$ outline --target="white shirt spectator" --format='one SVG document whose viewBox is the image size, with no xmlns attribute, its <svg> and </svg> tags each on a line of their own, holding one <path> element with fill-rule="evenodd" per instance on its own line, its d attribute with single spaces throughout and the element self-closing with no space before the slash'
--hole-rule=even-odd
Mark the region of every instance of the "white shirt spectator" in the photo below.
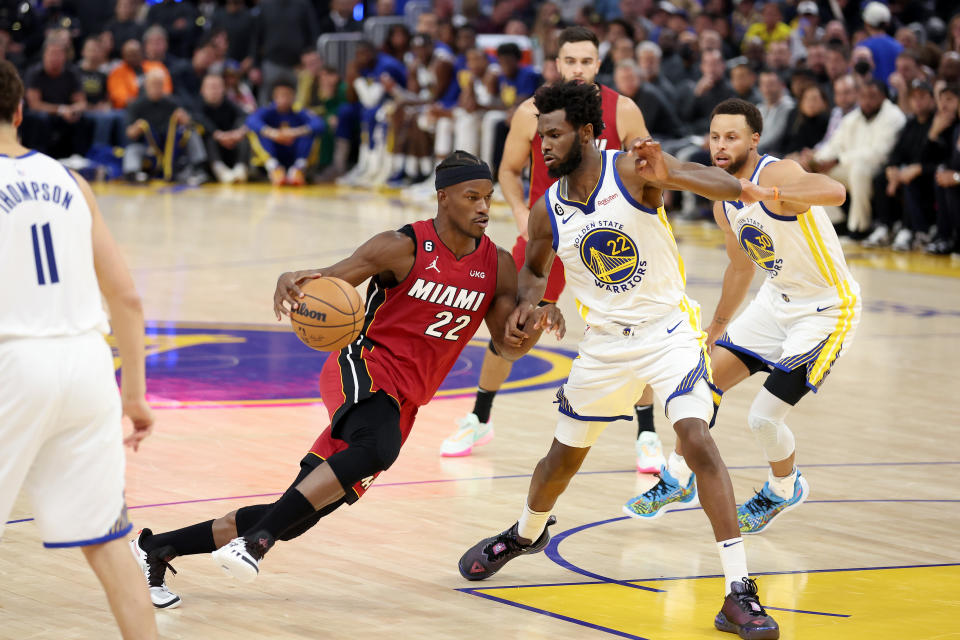
<svg viewBox="0 0 960 640">
<path fill-rule="evenodd" d="M 844 116 L 835 132 L 815 154 L 815 159 L 819 162 L 837 159 L 840 164 L 848 165 L 858 163 L 876 170 L 884 164 L 895 143 L 899 132 L 906 122 L 906 117 L 898 107 L 888 100 L 884 100 L 879 112 L 871 120 L 867 120 L 859 108 Z"/>
</svg>

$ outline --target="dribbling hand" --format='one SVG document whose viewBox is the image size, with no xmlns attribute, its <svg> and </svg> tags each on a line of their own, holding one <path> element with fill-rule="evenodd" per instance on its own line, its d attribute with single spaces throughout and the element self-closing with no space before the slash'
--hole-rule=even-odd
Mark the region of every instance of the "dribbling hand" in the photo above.
<svg viewBox="0 0 960 640">
<path fill-rule="evenodd" d="M 322 277 L 321 271 L 315 270 L 304 270 L 306 271 L 284 272 L 278 279 L 273 299 L 274 303 L 274 310 L 277 320 L 280 321 L 283 315 L 289 316 L 292 311 L 298 309 L 299 301 L 304 295 L 299 286 L 306 281 Z"/>
<path fill-rule="evenodd" d="M 133 432 L 126 436 L 123 441 L 123 445 L 131 447 L 136 452 L 141 442 L 152 433 L 154 421 L 154 414 L 143 396 L 138 398 L 123 401 L 122 406 L 123 415 L 129 418 L 133 425 Z"/>
<path fill-rule="evenodd" d="M 520 347 L 528 336 L 522 329 L 529 320 L 535 310 L 531 305 L 527 305 L 521 304 L 516 307 L 506 320 L 504 342 L 511 347 Z"/>
<path fill-rule="evenodd" d="M 539 329 L 548 333 L 553 332 L 556 336 L 557 340 L 561 340 L 565 334 L 565 320 L 563 315 L 555 304 L 549 304 L 537 308 L 530 316 L 534 321 L 533 329 L 537 330 Z"/>
</svg>

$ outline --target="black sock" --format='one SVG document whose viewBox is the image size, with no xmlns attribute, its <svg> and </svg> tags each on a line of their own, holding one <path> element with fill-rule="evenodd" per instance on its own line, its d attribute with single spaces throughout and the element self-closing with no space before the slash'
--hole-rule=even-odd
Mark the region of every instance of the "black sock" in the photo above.
<svg viewBox="0 0 960 640">
<path fill-rule="evenodd" d="M 154 534 L 141 540 L 141 546 L 148 554 L 152 551 L 168 546 L 173 549 L 173 554 L 164 553 L 164 557 L 210 553 L 216 550 L 212 528 L 213 520 L 210 520 L 169 532 Z"/>
<path fill-rule="evenodd" d="M 264 530 L 276 539 L 286 530 L 299 522 L 316 511 L 308 499 L 296 488 L 289 488 L 277 501 L 261 520 L 256 524 L 250 527 L 250 531 L 257 531 Z"/>
<path fill-rule="evenodd" d="M 478 387 L 473 413 L 477 416 L 480 423 L 488 423 L 493 401 L 497 391 L 487 391 Z"/>
<path fill-rule="evenodd" d="M 643 432 L 655 432 L 653 414 L 653 404 L 645 406 L 635 406 L 635 410 L 637 418 L 638 427 L 637 438 L 639 438 Z"/>
</svg>

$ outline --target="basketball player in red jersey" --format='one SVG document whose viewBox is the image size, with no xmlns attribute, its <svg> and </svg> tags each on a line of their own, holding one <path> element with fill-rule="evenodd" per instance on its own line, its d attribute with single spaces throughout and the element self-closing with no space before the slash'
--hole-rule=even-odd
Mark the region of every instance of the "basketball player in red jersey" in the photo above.
<svg viewBox="0 0 960 640">
<path fill-rule="evenodd" d="M 511 121 L 498 176 L 503 194 L 512 210 L 519 233 L 512 251 L 517 270 L 523 267 L 527 240 L 527 223 L 531 208 L 555 180 L 548 176 L 537 131 L 537 111 L 532 96 L 519 106 Z M 492 343 L 484 358 L 474 410 L 458 422 L 458 430 L 443 442 L 440 454 L 448 458 L 470 455 L 474 446 L 485 444 L 492 439 L 493 432 L 489 417 L 494 396 L 510 373 L 512 364 L 509 360 L 498 356 Z M 605 129 L 596 140 L 601 149 L 624 149 L 635 139 L 650 137 L 642 114 L 635 101 L 600 84 Z M 601 63 L 596 35 L 586 27 L 574 26 L 561 31 L 558 41 L 557 68 L 563 80 L 594 83 Z M 665 462 L 659 440 L 653 428 L 652 393 L 648 387 L 637 404 L 638 434 L 638 471 L 656 473 Z M 543 303 L 555 303 L 564 289 L 565 281 L 562 263 L 556 257 L 550 272 Z M 529 200 L 524 200 L 521 174 L 529 162 L 531 169 Z"/>
<path fill-rule="evenodd" d="M 131 544 L 148 578 L 155 606 L 179 606 L 180 598 L 165 587 L 164 572 L 173 556 L 210 552 L 224 571 L 246 582 L 256 578 L 259 562 L 275 541 L 297 537 L 344 503 L 351 504 L 360 498 L 377 476 L 394 462 L 413 425 L 418 408 L 429 401 L 483 321 L 487 324 L 498 352 L 511 360 L 521 356 L 533 346 L 544 327 L 563 335 L 564 321 L 554 305 L 541 308 L 523 330 L 506 331 L 506 320 L 516 307 L 517 273 L 510 254 L 496 246 L 485 234 L 493 185 L 489 166 L 470 154 L 458 150 L 437 166 L 438 216 L 377 235 L 358 248 L 353 255 L 325 269 L 284 273 L 279 279 L 273 305 L 278 318 L 296 306 L 302 293 L 297 285 L 322 275 L 340 278 L 355 286 L 369 279 L 364 330 L 351 345 L 328 357 L 320 377 L 321 394 L 332 420 L 301 461 L 298 478 L 275 504 L 243 507 L 216 520 L 210 520 L 169 533 L 153 534 L 145 528 Z"/>
</svg>

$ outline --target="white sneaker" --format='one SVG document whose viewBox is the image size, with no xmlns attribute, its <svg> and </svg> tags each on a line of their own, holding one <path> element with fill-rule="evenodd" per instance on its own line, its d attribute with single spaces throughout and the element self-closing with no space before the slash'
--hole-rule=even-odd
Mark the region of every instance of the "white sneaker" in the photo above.
<svg viewBox="0 0 960 640">
<path fill-rule="evenodd" d="M 896 235 L 891 247 L 894 251 L 901 252 L 910 251 L 912 247 L 913 234 L 909 229 L 903 228 Z"/>
<path fill-rule="evenodd" d="M 491 441 L 494 436 L 492 421 L 485 423 L 480 423 L 477 416 L 473 413 L 469 413 L 459 421 L 456 432 L 444 440 L 441 447 L 441 457 L 462 457 L 471 455 L 473 447 L 483 445 Z"/>
<path fill-rule="evenodd" d="M 273 540 L 268 537 L 261 537 L 255 542 L 248 542 L 245 537 L 239 537 L 232 540 L 226 545 L 212 552 L 212 557 L 215 562 L 227 575 L 235 578 L 244 583 L 252 582 L 257 576 L 259 572 L 259 562 L 273 544 Z"/>
<path fill-rule="evenodd" d="M 885 225 L 879 225 L 874 230 L 862 243 L 862 246 L 870 248 L 875 248 L 885 246 L 890 243 L 890 233 L 889 228 Z"/>
<path fill-rule="evenodd" d="M 666 460 L 664 456 L 661 441 L 655 432 L 644 431 L 636 441 L 637 469 L 637 473 L 651 474 L 658 473 L 660 469 L 666 466 Z"/>
<path fill-rule="evenodd" d="M 150 561 L 146 553 L 140 546 L 140 540 L 143 535 L 153 535 L 149 529 L 142 529 L 137 533 L 136 537 L 130 540 L 130 547 L 140 569 L 146 577 L 152 603 L 155 608 L 173 609 L 179 607 L 181 603 L 181 598 L 167 588 L 165 580 L 165 572 L 168 567 L 176 575 L 176 571 L 168 563 L 162 560 Z"/>
<path fill-rule="evenodd" d="M 233 180 L 233 174 L 223 162 L 213 162 L 211 166 L 213 173 L 218 182 L 222 184 L 230 184 Z"/>
<path fill-rule="evenodd" d="M 238 164 L 234 166 L 231 172 L 231 178 L 234 183 L 246 183 L 248 179 L 248 173 L 246 165 L 242 163 L 238 163 Z"/>
</svg>

